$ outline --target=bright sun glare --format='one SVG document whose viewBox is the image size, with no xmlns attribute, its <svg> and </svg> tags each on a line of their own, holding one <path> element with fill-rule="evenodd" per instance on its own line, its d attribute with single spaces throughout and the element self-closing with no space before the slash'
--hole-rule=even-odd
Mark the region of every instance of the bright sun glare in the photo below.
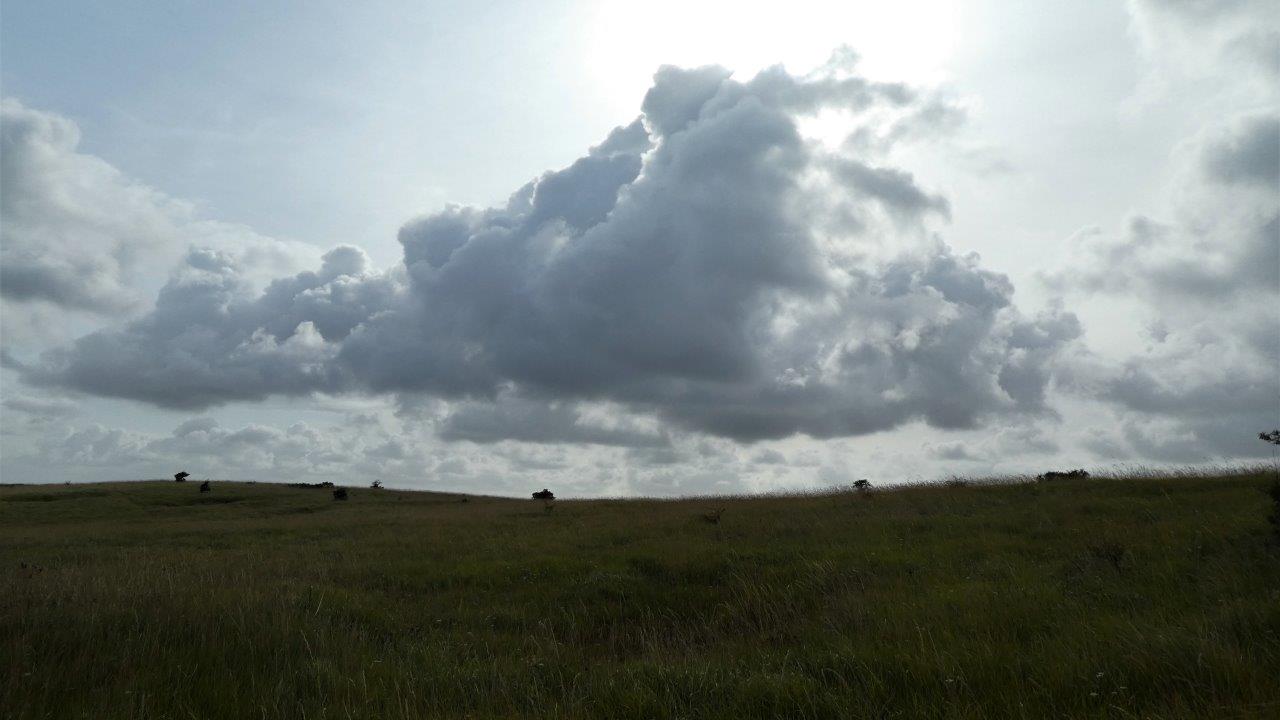
<svg viewBox="0 0 1280 720">
<path fill-rule="evenodd" d="M 615 86 L 609 93 L 633 103 L 637 90 L 643 92 L 654 69 L 661 64 L 692 66 L 715 63 L 730 68 L 743 80 L 765 67 L 782 62 L 793 72 L 805 72 L 823 63 L 835 48 L 845 44 L 860 54 L 860 74 L 877 79 L 930 85 L 946 79 L 946 65 L 951 55 L 959 22 L 958 10 L 951 1 L 906 0 L 898 2 L 836 2 L 807 0 L 785 3 L 749 3 L 715 0 L 704 2 L 657 0 L 648 3 L 612 2 L 598 7 L 590 30 L 589 63 L 602 84 Z"/>
</svg>

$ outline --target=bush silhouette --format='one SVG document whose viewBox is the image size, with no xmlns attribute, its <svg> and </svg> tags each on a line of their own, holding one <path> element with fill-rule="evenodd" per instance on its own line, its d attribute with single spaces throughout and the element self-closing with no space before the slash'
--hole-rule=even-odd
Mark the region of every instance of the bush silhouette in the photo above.
<svg viewBox="0 0 1280 720">
<path fill-rule="evenodd" d="M 1075 469 L 1066 472 L 1050 471 L 1037 476 L 1037 480 L 1044 481 L 1050 481 L 1064 479 L 1086 479 L 1090 477 L 1089 473 L 1082 469 Z"/>
</svg>

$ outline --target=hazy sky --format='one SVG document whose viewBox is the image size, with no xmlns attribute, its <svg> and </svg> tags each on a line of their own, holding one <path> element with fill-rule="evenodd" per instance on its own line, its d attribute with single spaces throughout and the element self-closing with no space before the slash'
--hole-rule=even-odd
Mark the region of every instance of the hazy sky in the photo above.
<svg viewBox="0 0 1280 720">
<path fill-rule="evenodd" d="M 520 494 L 546 485 L 568 495 L 730 492 L 1069 468 L 1257 461 L 1268 453 L 1256 432 L 1280 425 L 1280 17 L 1273 0 L 998 3 L 487 2 L 82 3 L 7 2 L 0 17 L 0 166 L 0 470 L 4 483 L 161 477 L 185 468 L 198 477 L 317 479 Z"/>
</svg>

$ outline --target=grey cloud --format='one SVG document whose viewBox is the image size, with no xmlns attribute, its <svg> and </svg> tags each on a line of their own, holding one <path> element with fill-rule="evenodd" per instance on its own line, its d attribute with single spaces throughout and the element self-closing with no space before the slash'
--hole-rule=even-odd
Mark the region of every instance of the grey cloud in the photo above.
<svg viewBox="0 0 1280 720">
<path fill-rule="evenodd" d="M 882 154 L 903 143 L 912 142 L 928 143 L 949 137 L 966 123 L 967 115 L 962 108 L 940 96 L 934 96 L 912 104 L 905 113 L 886 124 L 864 124 L 859 126 L 845 138 L 844 145 L 847 150 L 860 154 Z M 1006 169 L 1007 162 L 995 157 L 983 160 L 990 170 Z"/>
<path fill-rule="evenodd" d="M 1255 183 L 1275 190 L 1280 188 L 1280 115 L 1253 115 L 1241 118 L 1220 138 L 1207 144 L 1203 150 L 1202 160 L 1208 174 L 1219 181 L 1229 183 Z"/>
<path fill-rule="evenodd" d="M 642 118 L 638 118 L 630 124 L 613 129 L 602 143 L 591 148 L 589 154 L 593 156 L 606 156 L 618 154 L 639 156 L 651 148 L 652 144 Z"/>
<path fill-rule="evenodd" d="M 79 152 L 80 129 L 67 118 L 29 108 L 10 97 L 0 101 L 0 217 L 0 296 L 5 302 L 10 328 L 15 318 L 11 305 L 37 303 L 69 311 L 117 318 L 124 312 L 142 309 L 146 296 L 154 291 L 191 244 L 240 253 L 252 261 L 254 279 L 296 267 L 297 261 L 311 254 L 304 246 L 263 238 L 243 227 L 196 218 L 191 205 L 168 197 L 129 178 L 99 158 Z"/>
<path fill-rule="evenodd" d="M 1082 235 L 1068 268 L 1048 276 L 1049 286 L 1065 294 L 1101 292 L 1144 324 L 1147 347 L 1138 352 L 1093 354 L 1082 346 L 1059 361 L 1054 376 L 1063 391 L 1109 405 L 1120 423 L 1116 439 L 1090 435 L 1084 446 L 1103 457 L 1142 457 L 1161 462 L 1192 462 L 1266 456 L 1267 448 L 1255 439 L 1259 429 L 1280 423 L 1280 219 L 1280 116 L 1276 111 L 1275 79 L 1280 76 L 1280 17 L 1269 0 L 1232 0 L 1228 2 L 1132 0 L 1129 7 L 1152 68 L 1147 90 L 1182 91 L 1184 80 L 1196 81 L 1216 108 L 1254 108 L 1249 113 L 1221 116 L 1176 149 L 1168 212 L 1137 214 L 1115 238 L 1098 231 Z"/>
<path fill-rule="evenodd" d="M 1047 433 L 1040 425 L 1024 424 L 1008 427 L 998 432 L 991 438 L 987 454 L 997 457 L 1014 457 L 1027 454 L 1055 454 L 1061 449 L 1051 433 Z"/>
<path fill-rule="evenodd" d="M 438 463 L 434 468 L 434 473 L 454 475 L 464 475 L 468 474 L 470 470 L 467 463 L 463 460 L 455 458 L 453 459 L 445 460 Z"/>
<path fill-rule="evenodd" d="M 786 457 L 779 451 L 766 448 L 755 454 L 752 458 L 752 462 L 759 464 L 786 464 Z"/>
<path fill-rule="evenodd" d="M 108 428 L 97 424 L 71 430 L 65 436 L 47 441 L 43 449 L 45 455 L 57 458 L 60 463 L 75 465 L 109 467 L 135 464 L 147 457 L 146 439 L 118 428 Z"/>
<path fill-rule="evenodd" d="M 1111 238 L 1099 232 L 1083 234 L 1076 257 L 1067 268 L 1044 276 L 1050 288 L 1060 291 L 1086 290 L 1139 295 L 1151 302 L 1179 302 L 1189 298 L 1221 304 L 1235 304 L 1252 295 L 1276 291 L 1280 254 L 1280 206 L 1274 189 L 1280 184 L 1280 157 L 1260 157 L 1274 151 L 1280 154 L 1280 140 L 1262 136 L 1280 132 L 1280 115 L 1247 115 L 1208 133 L 1188 152 L 1189 178 L 1179 190 L 1179 201 L 1173 220 L 1163 222 L 1144 215 L 1133 216 L 1122 234 Z"/>
<path fill-rule="evenodd" d="M 66 472 L 75 468 L 110 468 L 114 474 L 107 479 L 162 477 L 183 466 L 201 477 L 284 477 L 351 472 L 356 461 L 370 445 L 349 433 L 324 433 L 301 422 L 282 429 L 253 423 L 239 428 L 224 428 L 212 418 L 202 417 L 183 422 L 168 435 L 151 435 L 94 424 L 81 427 L 46 426 L 33 440 L 26 456 L 6 457 L 6 472 L 18 477 L 43 474 L 40 469 Z M 75 473 L 83 479 L 103 479 L 99 474 Z"/>
<path fill-rule="evenodd" d="M 91 258 L 58 266 L 50 264 L 46 260 L 34 258 L 19 259 L 14 257 L 0 267 L 0 285 L 6 298 L 19 301 L 46 300 L 81 310 L 107 311 L 125 309 L 133 304 L 127 293 L 117 293 L 118 288 L 103 287 L 102 276 L 111 272 L 106 265 Z"/>
<path fill-rule="evenodd" d="M 1095 456 L 1105 460 L 1121 460 L 1132 456 L 1132 452 L 1125 444 L 1110 433 L 1094 430 L 1086 434 L 1080 444 Z"/>
<path fill-rule="evenodd" d="M 642 110 L 648 126 L 658 136 L 668 136 L 685 129 L 696 120 L 709 100 L 715 97 L 731 74 L 727 69 L 714 66 L 706 66 L 692 71 L 672 66 L 664 66 L 656 72 L 654 85 L 646 94 L 642 103 Z"/>
<path fill-rule="evenodd" d="M 926 454 L 935 459 L 957 461 L 980 461 L 984 458 L 973 454 L 963 442 L 952 442 L 925 446 Z"/>
<path fill-rule="evenodd" d="M 1234 437 L 1223 437 L 1221 419 L 1215 423 L 1221 430 L 1214 433 L 1207 423 L 1197 421 L 1173 423 L 1132 419 L 1122 425 L 1121 435 L 1127 444 L 1127 456 L 1136 455 L 1158 461 L 1170 463 L 1193 463 L 1265 455 L 1265 446 L 1261 450 L 1253 445 L 1263 445 L 1256 438 L 1256 432 L 1231 432 L 1234 427 L 1224 428 Z"/>
<path fill-rule="evenodd" d="M 686 460 L 678 451 L 670 447 L 636 447 L 628 450 L 626 455 L 629 463 L 644 467 L 658 467 L 678 464 Z"/>
<path fill-rule="evenodd" d="M 1125 419 L 1125 438 L 1131 453 L 1168 462 L 1197 462 L 1209 457 L 1255 457 L 1265 455 L 1265 448 L 1250 441 L 1259 429 L 1280 421 L 1280 255 L 1280 196 L 1276 194 L 1279 142 L 1280 116 L 1256 113 L 1227 121 L 1202 133 L 1183 153 L 1187 168 L 1175 193 L 1177 204 L 1167 221 L 1137 215 L 1118 239 L 1092 233 L 1080 243 L 1070 269 L 1049 276 L 1050 287 L 1065 293 L 1102 292 L 1129 304 L 1149 317 L 1147 334 L 1156 341 L 1144 351 L 1120 358 L 1093 355 L 1084 349 L 1059 363 L 1054 372 L 1066 391 L 1113 405 Z M 1095 452 L 1114 457 L 1116 448 L 1093 442 Z"/>
<path fill-rule="evenodd" d="M 506 440 L 535 443 L 559 443 L 592 444 L 631 447 L 666 447 L 670 441 L 665 435 L 627 422 L 615 423 L 612 427 L 592 422 L 569 403 L 549 403 L 524 400 L 505 399 L 496 403 L 468 403 L 449 414 L 436 433 L 443 440 L 464 440 L 480 443 L 488 443 Z"/>
<path fill-rule="evenodd" d="M 75 124 L 59 116 L 30 109 L 12 98 L 0 99 L 0 183 L 4 188 L 0 203 L 0 295 L 9 301 L 45 301 L 83 311 L 113 313 L 130 308 L 141 299 L 130 286 L 130 275 L 150 252 L 161 248 L 170 236 L 172 210 L 152 190 L 125 180 L 114 168 L 93 157 L 75 152 L 81 136 Z"/>
<path fill-rule="evenodd" d="M 174 437 L 183 437 L 198 432 L 209 432 L 215 430 L 218 426 L 217 421 L 212 418 L 204 417 L 183 421 L 173 432 Z"/>
<path fill-rule="evenodd" d="M 1210 72 L 1210 68 L 1231 68 L 1237 76 L 1232 81 L 1237 84 L 1248 84 L 1252 79 L 1243 79 L 1238 76 L 1245 72 L 1261 75 L 1262 82 L 1273 82 L 1280 74 L 1280 16 L 1271 0 L 1130 0 L 1130 9 L 1140 34 L 1145 40 L 1150 52 L 1178 56 L 1181 62 L 1197 64 L 1199 73 Z"/>
<path fill-rule="evenodd" d="M 168 437 L 151 440 L 146 445 L 147 452 L 156 457 L 186 458 L 190 461 L 199 458 L 216 458 L 218 463 L 236 466 L 281 467 L 286 465 L 315 467 L 347 459 L 326 444 L 316 431 L 303 423 L 296 423 L 285 429 L 256 424 L 250 424 L 237 429 L 222 428 L 214 419 L 199 418 L 182 424 Z"/>
<path fill-rule="evenodd" d="M 45 417 L 67 417 L 77 414 L 78 409 L 75 403 L 69 400 L 61 399 L 46 399 L 19 395 L 5 398 L 2 403 L 5 408 L 34 416 Z"/>
<path fill-rule="evenodd" d="M 240 273 L 242 261 L 232 254 L 198 250 L 189 253 L 186 268 L 160 290 L 155 311 L 118 329 L 97 332 L 78 339 L 71 347 L 47 353 L 44 365 L 26 372 L 30 383 L 63 385 L 96 395 L 141 400 L 166 408 L 197 409 L 234 400 L 260 399 L 266 394 L 296 395 L 342 388 L 331 361 L 338 341 L 346 337 L 354 325 L 386 307 L 397 292 L 392 281 L 384 277 L 345 274 L 364 271 L 363 252 L 340 247 L 326 255 L 321 273 L 304 272 L 292 278 L 277 280 L 255 299 L 249 292 Z"/>
<path fill-rule="evenodd" d="M 890 168 L 873 167 L 854 160 L 843 160 L 837 164 L 836 176 L 861 193 L 880 202 L 888 212 L 898 217 L 914 219 L 926 212 L 935 212 L 944 217 L 950 217 L 950 207 L 946 199 L 940 196 L 927 194 L 918 187 L 910 173 Z"/>
<path fill-rule="evenodd" d="M 621 437 L 589 433 L 571 416 L 574 402 L 604 401 L 699 432 L 745 441 L 799 434 L 828 437 L 875 432 L 915 419 L 946 428 L 967 428 L 996 415 L 1049 412 L 1044 395 L 1054 354 L 1080 331 L 1068 312 L 1025 318 L 1011 305 L 1011 282 L 930 237 L 925 225 L 947 209 L 944 199 L 921 190 L 909 172 L 830 152 L 800 137 L 796 117 L 830 106 L 858 113 L 881 106 L 908 113 L 923 100 L 905 87 L 871 82 L 839 69 L 800 79 L 774 67 L 743 83 L 719 68 L 661 69 L 645 99 L 642 119 L 618 129 L 581 159 L 517 189 L 504 206 L 484 209 L 454 207 L 408 223 L 400 233 L 404 265 L 382 274 L 369 272 L 359 252 L 347 247 L 328 254 L 321 269 L 277 280 L 255 296 L 241 278 L 247 266 L 232 252 L 192 251 L 182 272 L 160 291 L 155 311 L 121 328 L 90 334 L 25 373 L 27 380 L 183 409 L 278 395 L 354 392 L 420 394 L 467 402 L 440 427 L 444 437 L 550 439 L 625 445 Z M 510 396 L 544 405 L 502 403 Z"/>
</svg>

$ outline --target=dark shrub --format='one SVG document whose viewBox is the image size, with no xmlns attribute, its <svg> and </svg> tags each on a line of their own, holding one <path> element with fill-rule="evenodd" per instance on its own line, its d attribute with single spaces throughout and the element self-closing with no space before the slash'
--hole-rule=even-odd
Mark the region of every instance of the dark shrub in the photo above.
<svg viewBox="0 0 1280 720">
<path fill-rule="evenodd" d="M 1067 479 L 1086 479 L 1090 477 L 1089 473 L 1082 469 L 1076 469 L 1065 472 L 1053 471 L 1047 472 L 1038 476 L 1037 479 L 1041 481 L 1049 481 Z"/>
<path fill-rule="evenodd" d="M 190 475 L 188 472 L 183 471 L 175 474 L 174 477 L 175 482 L 185 482 L 187 477 Z"/>
<path fill-rule="evenodd" d="M 375 490 L 383 488 L 383 483 L 379 480 L 374 480 L 371 484 L 370 488 Z"/>
<path fill-rule="evenodd" d="M 199 487 L 199 492 L 203 493 L 210 492 L 211 490 L 210 482 L 207 480 L 203 481 Z"/>
<path fill-rule="evenodd" d="M 869 480 L 865 479 L 859 479 L 853 483 L 853 487 L 857 490 L 862 491 L 868 490 L 871 488 L 871 484 Z"/>
<path fill-rule="evenodd" d="M 336 501 L 346 501 L 348 498 L 348 491 L 344 488 L 338 488 L 333 491 L 333 499 Z"/>
<path fill-rule="evenodd" d="M 548 489 L 545 488 L 540 491 L 532 493 L 532 498 L 538 500 L 555 500 L 555 495 Z"/>
</svg>

